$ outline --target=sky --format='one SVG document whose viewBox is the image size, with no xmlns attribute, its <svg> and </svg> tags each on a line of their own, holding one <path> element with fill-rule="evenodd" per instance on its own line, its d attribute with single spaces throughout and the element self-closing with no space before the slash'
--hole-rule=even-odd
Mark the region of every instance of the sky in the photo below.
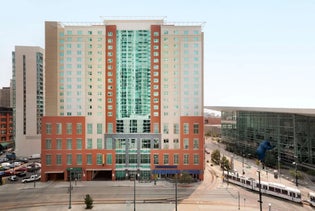
<svg viewBox="0 0 315 211">
<path fill-rule="evenodd" d="M 203 27 L 204 35 L 204 106 L 272 107 L 289 108 L 315 108 L 315 56 L 315 0 L 193 0 L 160 0 L 156 1 L 144 0 L 32 0 L 11 0 L 0 3 L 0 87 L 9 86 L 12 73 L 12 52 L 17 45 L 44 47 L 44 21 L 74 22 L 102 22 L 102 17 L 141 17 L 146 18 L 166 17 L 165 22 L 176 22 L 187 23 L 192 22 L 205 23 Z"/>
</svg>

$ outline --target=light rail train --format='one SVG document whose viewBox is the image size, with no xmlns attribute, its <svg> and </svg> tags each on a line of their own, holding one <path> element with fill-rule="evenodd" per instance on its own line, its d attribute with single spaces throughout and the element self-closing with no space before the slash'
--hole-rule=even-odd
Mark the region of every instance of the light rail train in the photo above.
<svg viewBox="0 0 315 211">
<path fill-rule="evenodd" d="M 223 174 L 223 178 L 225 182 L 231 183 L 245 188 L 254 191 L 259 192 L 259 187 L 262 194 L 270 195 L 297 203 L 308 202 L 311 206 L 315 206 L 315 193 L 313 192 L 309 192 L 308 195 L 308 199 L 304 200 L 302 200 L 301 196 L 301 192 L 299 189 L 286 186 L 282 184 L 270 182 L 262 181 L 260 181 L 260 185 L 259 186 L 259 181 L 253 178 L 249 178 L 242 175 L 241 175 L 226 171 L 224 171 Z"/>
</svg>

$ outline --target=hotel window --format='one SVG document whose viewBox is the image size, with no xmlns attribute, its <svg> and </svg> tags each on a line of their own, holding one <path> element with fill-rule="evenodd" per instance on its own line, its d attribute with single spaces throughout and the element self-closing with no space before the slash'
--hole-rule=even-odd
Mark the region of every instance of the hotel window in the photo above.
<svg viewBox="0 0 315 211">
<path fill-rule="evenodd" d="M 125 164 L 126 162 L 126 158 L 125 154 L 116 154 L 116 164 Z"/>
<path fill-rule="evenodd" d="M 179 140 L 180 139 L 177 138 L 173 139 L 174 149 L 179 149 Z"/>
<path fill-rule="evenodd" d="M 151 147 L 151 140 L 149 139 L 142 139 L 141 142 L 141 149 L 150 149 Z"/>
<path fill-rule="evenodd" d="M 51 134 L 52 128 L 51 129 L 51 124 L 50 123 L 46 123 L 46 134 Z"/>
<path fill-rule="evenodd" d="M 92 134 L 93 132 L 92 127 L 92 123 L 88 123 L 87 126 L 87 134 Z"/>
<path fill-rule="evenodd" d="M 102 138 L 97 138 L 97 149 L 102 149 Z"/>
<path fill-rule="evenodd" d="M 76 157 L 76 161 L 77 165 L 82 165 L 82 154 L 77 154 Z"/>
<path fill-rule="evenodd" d="M 103 154 L 97 154 L 96 164 L 98 165 L 102 165 L 103 163 Z"/>
<path fill-rule="evenodd" d="M 155 36 L 159 36 L 159 32 L 154 32 L 153 35 Z"/>
<path fill-rule="evenodd" d="M 82 139 L 76 139 L 76 149 L 81 150 L 82 148 Z"/>
<path fill-rule="evenodd" d="M 109 36 L 113 36 L 113 32 L 108 32 L 107 35 Z"/>
<path fill-rule="evenodd" d="M 111 165 L 112 163 L 112 154 L 107 154 L 106 157 L 106 163 L 107 165 Z"/>
<path fill-rule="evenodd" d="M 184 123 L 184 134 L 189 134 L 189 124 L 188 123 Z"/>
<path fill-rule="evenodd" d="M 136 164 L 137 162 L 137 154 L 129 154 L 129 164 Z"/>
<path fill-rule="evenodd" d="M 154 143 L 153 148 L 155 149 L 159 149 L 159 139 L 154 139 Z"/>
<path fill-rule="evenodd" d="M 76 126 L 76 133 L 78 134 L 82 134 L 82 123 L 77 123 Z"/>
<path fill-rule="evenodd" d="M 72 165 L 72 155 L 71 154 L 67 154 L 67 165 Z"/>
<path fill-rule="evenodd" d="M 173 130 L 174 128 L 173 133 L 175 134 L 179 134 L 179 124 L 178 123 L 174 123 L 174 124 L 173 128 L 174 126 Z"/>
<path fill-rule="evenodd" d="M 103 130 L 102 132 L 102 124 L 101 123 L 97 123 L 97 134 L 102 134 Z"/>
<path fill-rule="evenodd" d="M 163 157 L 163 162 L 165 165 L 169 164 L 169 155 L 168 154 L 164 154 Z"/>
<path fill-rule="evenodd" d="M 197 123 L 196 122 L 193 126 L 194 130 L 194 134 L 199 134 L 199 124 Z"/>
<path fill-rule="evenodd" d="M 67 123 L 66 126 L 66 133 L 68 134 L 72 134 L 72 123 Z"/>
<path fill-rule="evenodd" d="M 61 165 L 62 163 L 62 155 L 58 154 L 57 156 L 56 154 L 56 163 L 57 165 Z"/>
<path fill-rule="evenodd" d="M 56 133 L 57 135 L 61 135 L 62 133 L 62 123 L 56 123 Z"/>
<path fill-rule="evenodd" d="M 174 165 L 178 165 L 179 163 L 179 154 L 174 154 Z"/>
<path fill-rule="evenodd" d="M 92 140 L 93 139 L 89 138 L 87 140 L 87 149 L 92 149 Z"/>
<path fill-rule="evenodd" d="M 108 131 L 106 132 L 110 133 L 113 133 L 113 124 L 112 123 L 108 123 L 107 127 L 108 125 Z"/>
<path fill-rule="evenodd" d="M 184 149 L 188 149 L 189 147 L 189 139 L 188 138 L 184 138 Z"/>
<path fill-rule="evenodd" d="M 67 139 L 67 149 L 70 150 L 72 149 L 72 139 Z"/>
<path fill-rule="evenodd" d="M 52 144 L 51 139 L 46 139 L 46 149 L 51 149 L 52 148 Z"/>
<path fill-rule="evenodd" d="M 163 133 L 165 134 L 169 134 L 169 132 L 168 123 L 164 123 L 163 126 Z"/>
<path fill-rule="evenodd" d="M 189 154 L 184 154 L 184 165 L 188 165 L 189 163 Z"/>
<path fill-rule="evenodd" d="M 106 138 L 106 141 L 104 142 L 104 146 L 106 146 L 106 149 L 113 149 L 113 139 L 111 138 Z"/>
<path fill-rule="evenodd" d="M 92 154 L 87 154 L 86 156 L 87 162 L 86 160 L 87 164 L 88 165 L 92 165 Z"/>
<path fill-rule="evenodd" d="M 56 139 L 56 149 L 60 150 L 61 148 L 62 150 L 62 139 Z"/>
<path fill-rule="evenodd" d="M 52 155 L 46 155 L 46 165 L 51 165 L 52 163 Z"/>
<path fill-rule="evenodd" d="M 158 154 L 154 154 L 154 164 L 159 164 L 159 155 Z"/>
<path fill-rule="evenodd" d="M 164 149 L 168 149 L 169 145 L 169 139 L 163 139 L 164 145 Z"/>
<path fill-rule="evenodd" d="M 143 164 L 150 164 L 150 155 L 148 154 L 141 154 L 141 158 L 140 162 Z"/>
<path fill-rule="evenodd" d="M 159 123 L 154 123 L 153 126 L 154 133 L 159 133 Z"/>
<path fill-rule="evenodd" d="M 193 140 L 194 144 L 193 146 L 194 148 L 195 149 L 199 149 L 199 139 L 194 138 L 196 139 Z"/>
<path fill-rule="evenodd" d="M 199 155 L 198 154 L 194 154 L 194 164 L 197 165 L 199 164 Z"/>
</svg>

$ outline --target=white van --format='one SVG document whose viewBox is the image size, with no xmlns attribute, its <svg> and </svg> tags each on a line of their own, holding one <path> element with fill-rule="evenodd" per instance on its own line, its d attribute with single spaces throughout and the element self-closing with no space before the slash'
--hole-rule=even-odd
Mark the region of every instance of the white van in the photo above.
<svg viewBox="0 0 315 211">
<path fill-rule="evenodd" d="M 5 162 L 0 165 L 3 167 L 7 167 L 11 165 L 9 162 Z"/>
</svg>

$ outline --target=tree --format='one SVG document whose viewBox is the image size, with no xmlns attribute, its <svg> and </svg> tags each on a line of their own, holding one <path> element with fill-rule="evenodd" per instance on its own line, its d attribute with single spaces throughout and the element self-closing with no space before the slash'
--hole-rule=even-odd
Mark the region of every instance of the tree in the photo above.
<svg viewBox="0 0 315 211">
<path fill-rule="evenodd" d="M 214 150 L 211 155 L 211 159 L 213 163 L 214 162 L 216 164 L 220 164 L 220 152 L 217 148 L 217 150 Z"/>
<path fill-rule="evenodd" d="M 228 157 L 223 156 L 220 163 L 221 164 L 221 168 L 224 170 L 231 170 L 231 165 L 228 159 L 226 158 Z"/>
<path fill-rule="evenodd" d="M 92 209 L 93 207 L 93 201 L 92 197 L 88 194 L 86 194 L 85 199 L 86 209 Z"/>
</svg>

